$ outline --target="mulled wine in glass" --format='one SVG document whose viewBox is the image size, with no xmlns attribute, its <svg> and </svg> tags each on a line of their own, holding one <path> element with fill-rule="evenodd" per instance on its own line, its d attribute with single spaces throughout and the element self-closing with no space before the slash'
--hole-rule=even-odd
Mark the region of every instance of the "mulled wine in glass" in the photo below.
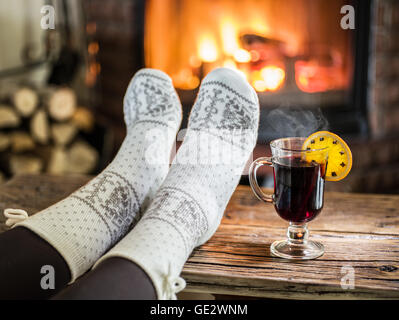
<svg viewBox="0 0 399 320">
<path fill-rule="evenodd" d="M 314 259 L 324 254 L 324 246 L 320 243 L 308 239 L 309 232 L 306 224 L 314 219 L 321 211 L 323 207 L 325 178 L 328 155 L 328 148 L 302 150 L 306 138 L 294 138 L 278 139 L 271 142 L 272 157 L 259 158 L 252 163 L 249 176 L 252 189 L 256 196 L 264 202 L 273 203 L 279 216 L 289 222 L 286 240 L 275 241 L 271 246 L 271 252 L 277 256 L 290 259 Z M 264 193 L 257 183 L 256 174 L 258 168 L 263 165 L 269 165 L 273 167 L 274 181 L 274 193 L 270 195 Z"/>
</svg>

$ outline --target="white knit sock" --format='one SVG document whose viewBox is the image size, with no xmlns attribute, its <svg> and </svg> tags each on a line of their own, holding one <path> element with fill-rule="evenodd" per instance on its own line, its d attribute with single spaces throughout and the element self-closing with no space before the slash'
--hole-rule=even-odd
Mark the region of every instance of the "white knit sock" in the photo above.
<svg viewBox="0 0 399 320">
<path fill-rule="evenodd" d="M 179 276 L 184 265 L 193 248 L 206 242 L 213 234 L 219 225 L 226 206 L 239 181 L 242 172 L 256 143 L 259 117 L 259 107 L 257 95 L 253 89 L 238 72 L 220 67 L 211 72 L 203 81 L 197 99 L 190 116 L 187 133 L 164 182 L 143 217 L 131 232 L 126 235 L 115 247 L 97 262 L 95 266 L 103 260 L 115 256 L 124 257 L 139 265 L 151 278 L 159 299 L 176 299 L 176 293 L 185 287 L 185 282 Z"/>
<path fill-rule="evenodd" d="M 182 117 L 180 102 L 169 77 L 161 71 L 149 69 L 143 69 L 136 74 L 131 81 L 124 98 L 124 113 L 127 130 L 127 134 L 117 155 L 104 171 L 84 186 L 65 199 L 17 224 L 33 231 L 47 241 L 61 254 L 69 266 L 71 274 L 71 282 L 91 268 L 95 261 L 128 232 L 129 228 L 135 224 L 163 181 L 168 172 L 170 155 Z"/>
</svg>

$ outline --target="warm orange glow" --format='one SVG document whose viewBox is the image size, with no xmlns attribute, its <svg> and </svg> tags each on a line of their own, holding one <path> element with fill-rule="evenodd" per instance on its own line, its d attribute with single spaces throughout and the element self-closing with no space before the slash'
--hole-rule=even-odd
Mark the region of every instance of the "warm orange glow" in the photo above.
<svg viewBox="0 0 399 320">
<path fill-rule="evenodd" d="M 200 81 L 198 77 L 194 76 L 192 76 L 188 81 L 187 83 L 187 87 L 190 89 L 194 89 L 198 87 L 200 83 Z"/>
<path fill-rule="evenodd" d="M 277 90 L 283 84 L 285 77 L 285 72 L 283 69 L 276 66 L 270 65 L 272 66 L 267 66 L 261 69 L 261 72 L 260 72 L 266 88 L 266 90 L 273 91 Z"/>
<path fill-rule="evenodd" d="M 201 61 L 197 56 L 193 55 L 192 55 L 189 60 L 189 64 L 194 68 L 199 68 L 201 65 Z"/>
<path fill-rule="evenodd" d="M 91 42 L 88 46 L 88 53 L 93 55 L 98 53 L 99 48 L 99 44 L 96 42 Z"/>
<path fill-rule="evenodd" d="M 89 65 L 89 69 L 90 73 L 92 73 L 94 75 L 99 74 L 101 70 L 101 65 L 98 63 L 94 62 Z"/>
<path fill-rule="evenodd" d="M 266 83 L 262 80 L 256 80 L 252 82 L 252 86 L 254 87 L 256 91 L 261 92 L 263 92 L 267 90 L 267 88 Z"/>
<path fill-rule="evenodd" d="M 231 59 L 228 59 L 223 62 L 223 67 L 234 69 L 237 69 L 237 66 L 235 61 Z"/>
<path fill-rule="evenodd" d="M 209 1 L 187 0 L 183 1 L 171 0 L 146 0 L 145 20 L 145 66 L 162 70 L 171 75 L 176 88 L 193 90 L 198 87 L 202 78 L 213 69 L 222 66 L 237 70 L 243 73 L 251 85 L 259 92 L 276 91 L 284 87 L 286 91 L 297 90 L 312 92 L 347 88 L 350 78 L 351 62 L 345 58 L 349 49 L 349 32 L 339 28 L 332 32 L 330 26 L 336 24 L 336 17 L 328 12 L 338 12 L 345 0 L 329 1 L 315 1 L 311 4 L 304 0 L 288 0 L 279 2 L 274 0 L 215 0 Z M 94 54 L 99 51 L 98 44 L 93 43 L 88 48 L 89 52 Z M 87 33 L 95 32 L 96 24 L 86 24 Z M 287 79 L 295 76 L 296 86 L 291 84 L 283 86 Z M 312 19 L 315 12 L 320 13 L 320 19 Z M 287 74 L 293 72 L 291 65 L 295 61 L 295 74 Z M 96 74 L 99 69 L 92 69 Z"/>
<path fill-rule="evenodd" d="M 199 42 L 199 44 L 198 55 L 201 60 L 205 62 L 212 62 L 216 61 L 218 57 L 218 53 L 217 46 L 215 41 L 211 36 L 205 35 L 203 36 L 202 36 Z"/>
<path fill-rule="evenodd" d="M 251 55 L 247 50 L 243 49 L 237 49 L 234 54 L 234 58 L 237 62 L 244 63 L 249 63 L 247 62 L 251 61 Z"/>
<path fill-rule="evenodd" d="M 335 65 L 334 64 L 326 65 L 321 64 L 317 61 L 311 60 L 309 61 L 297 61 L 295 64 L 295 77 L 298 88 L 303 91 L 310 93 L 319 92 L 336 89 L 345 85 L 346 79 L 339 64 Z"/>
<path fill-rule="evenodd" d="M 309 83 L 308 78 L 304 75 L 300 75 L 296 78 L 298 79 L 298 84 L 302 89 L 307 87 Z"/>
<path fill-rule="evenodd" d="M 251 50 L 250 52 L 251 56 L 251 61 L 255 62 L 259 60 L 260 58 L 260 54 L 259 52 L 255 50 Z"/>
<path fill-rule="evenodd" d="M 265 17 L 264 13 L 256 12 L 255 9 L 252 13 L 252 17 L 253 16 L 250 22 L 250 27 L 255 33 L 260 34 L 269 34 L 271 30 L 270 29 L 267 24 L 268 19 L 265 19 Z"/>
<path fill-rule="evenodd" d="M 223 51 L 226 55 L 232 56 L 238 49 L 239 51 L 239 46 L 237 33 L 236 26 L 231 19 L 222 19 L 220 25 L 220 33 L 222 41 Z"/>
<path fill-rule="evenodd" d="M 197 76 L 193 75 L 190 69 L 182 69 L 180 72 L 175 75 L 172 76 L 172 79 L 175 86 L 186 90 L 192 90 L 198 87 L 198 86 L 200 82 L 199 78 Z"/>
</svg>

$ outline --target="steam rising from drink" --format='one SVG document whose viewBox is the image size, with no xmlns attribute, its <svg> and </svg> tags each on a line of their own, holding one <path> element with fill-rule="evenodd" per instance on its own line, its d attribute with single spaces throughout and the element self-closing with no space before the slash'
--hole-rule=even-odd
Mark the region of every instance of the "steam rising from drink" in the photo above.
<svg viewBox="0 0 399 320">
<path fill-rule="evenodd" d="M 268 124 L 274 131 L 277 137 L 308 137 L 311 133 L 322 130 L 328 130 L 328 122 L 319 108 L 312 110 L 305 110 L 300 108 L 280 107 L 269 112 L 267 119 Z"/>
</svg>

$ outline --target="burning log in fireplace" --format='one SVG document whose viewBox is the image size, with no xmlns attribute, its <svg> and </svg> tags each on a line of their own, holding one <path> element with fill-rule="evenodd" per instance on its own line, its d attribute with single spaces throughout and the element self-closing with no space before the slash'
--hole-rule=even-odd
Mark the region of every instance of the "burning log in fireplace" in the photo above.
<svg viewBox="0 0 399 320">
<path fill-rule="evenodd" d="M 286 70 L 288 56 L 285 47 L 286 44 L 282 41 L 265 37 L 260 35 L 252 34 L 245 34 L 240 37 L 242 47 L 244 48 L 242 52 L 248 52 L 251 59 L 247 61 L 247 69 L 246 74 L 248 74 L 249 81 L 258 92 L 271 91 L 275 91 L 284 85 Z M 239 65 L 243 68 L 244 66 Z"/>
</svg>

